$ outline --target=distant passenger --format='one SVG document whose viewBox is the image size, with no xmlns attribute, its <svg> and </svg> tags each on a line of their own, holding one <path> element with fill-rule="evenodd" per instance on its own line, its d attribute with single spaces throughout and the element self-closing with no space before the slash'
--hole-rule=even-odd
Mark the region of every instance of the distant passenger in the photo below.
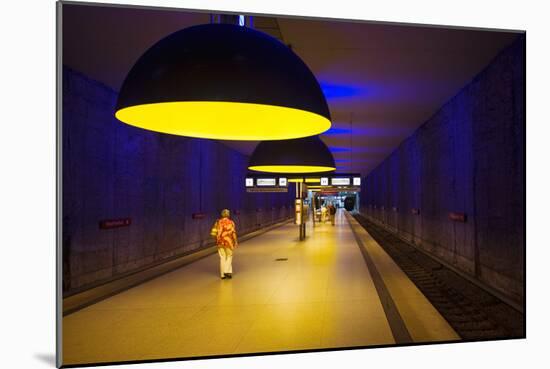
<svg viewBox="0 0 550 369">
<path fill-rule="evenodd" d="M 321 211 L 321 222 L 326 222 L 327 218 L 327 208 L 323 205 L 322 204 Z"/>
<path fill-rule="evenodd" d="M 236 230 L 234 222 L 230 218 L 230 212 L 227 208 L 221 211 L 221 218 L 216 223 L 216 242 L 220 259 L 220 274 L 222 279 L 232 279 L 232 265 L 233 251 L 238 244 Z"/>
<path fill-rule="evenodd" d="M 331 223 L 334 227 L 335 223 L 336 207 L 331 203 L 328 206 L 328 211 Z"/>
</svg>

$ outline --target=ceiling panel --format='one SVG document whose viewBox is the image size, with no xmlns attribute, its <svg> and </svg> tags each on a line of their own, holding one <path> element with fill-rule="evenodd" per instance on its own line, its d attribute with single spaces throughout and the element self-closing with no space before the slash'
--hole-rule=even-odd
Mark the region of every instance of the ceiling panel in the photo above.
<svg viewBox="0 0 550 369">
<path fill-rule="evenodd" d="M 321 136 L 332 151 L 340 170 L 357 171 L 365 175 L 373 169 L 407 137 L 468 83 L 503 49 L 517 37 L 516 33 L 382 24 L 261 17 L 255 17 L 254 26 L 288 44 L 310 67 L 319 81 L 326 95 L 333 120 L 333 128 Z M 154 43 L 168 34 L 189 26 L 209 22 L 209 14 L 159 10 L 64 5 L 63 24 L 63 58 L 65 64 L 118 91 L 127 72 L 139 56 Z M 256 142 L 222 141 L 227 145 L 247 154 L 251 154 Z"/>
</svg>

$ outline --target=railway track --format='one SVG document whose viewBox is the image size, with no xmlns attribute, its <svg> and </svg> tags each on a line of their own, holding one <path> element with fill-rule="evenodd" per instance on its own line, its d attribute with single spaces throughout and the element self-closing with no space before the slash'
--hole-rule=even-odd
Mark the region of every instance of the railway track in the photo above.
<svg viewBox="0 0 550 369">
<path fill-rule="evenodd" d="M 359 214 L 353 216 L 393 259 L 460 336 L 463 340 L 477 340 L 515 338 L 524 337 L 524 315 L 502 301 L 425 254 L 419 251 L 414 247 Z"/>
</svg>

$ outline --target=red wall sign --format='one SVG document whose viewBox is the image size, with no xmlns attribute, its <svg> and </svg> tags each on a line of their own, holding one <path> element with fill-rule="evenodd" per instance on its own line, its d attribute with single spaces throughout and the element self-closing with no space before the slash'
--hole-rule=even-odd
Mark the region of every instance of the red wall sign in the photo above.
<svg viewBox="0 0 550 369">
<path fill-rule="evenodd" d="M 129 226 L 131 223 L 131 218 L 121 218 L 117 219 L 108 219 L 99 221 L 99 228 L 102 229 L 109 229 L 123 227 Z"/>
<path fill-rule="evenodd" d="M 192 215 L 192 219 L 202 219 L 206 217 L 206 213 L 193 213 Z"/>
<path fill-rule="evenodd" d="M 454 221 L 461 222 L 466 222 L 466 214 L 464 213 L 451 212 L 450 214 L 449 212 L 449 219 Z"/>
</svg>

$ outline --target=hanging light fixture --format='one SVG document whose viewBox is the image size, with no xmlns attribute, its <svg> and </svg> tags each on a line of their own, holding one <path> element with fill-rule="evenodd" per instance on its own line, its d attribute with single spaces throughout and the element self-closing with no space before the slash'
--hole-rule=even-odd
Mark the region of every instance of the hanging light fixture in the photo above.
<svg viewBox="0 0 550 369">
<path fill-rule="evenodd" d="M 230 140 L 269 140 L 290 139 L 320 134 L 331 127 L 330 113 L 323 93 L 316 78 L 303 61 L 288 47 L 273 37 L 250 28 L 231 24 L 205 24 L 191 27 L 175 32 L 156 43 L 141 56 L 129 72 L 121 88 L 115 111 L 116 118 L 127 124 L 154 131 L 183 136 Z"/>
<path fill-rule="evenodd" d="M 278 141 L 263 141 L 258 144 L 251 156 L 248 169 L 255 171 L 275 173 L 317 173 L 335 171 L 335 165 L 333 157 L 329 149 L 318 136 L 312 136 L 304 138 Z"/>
</svg>

